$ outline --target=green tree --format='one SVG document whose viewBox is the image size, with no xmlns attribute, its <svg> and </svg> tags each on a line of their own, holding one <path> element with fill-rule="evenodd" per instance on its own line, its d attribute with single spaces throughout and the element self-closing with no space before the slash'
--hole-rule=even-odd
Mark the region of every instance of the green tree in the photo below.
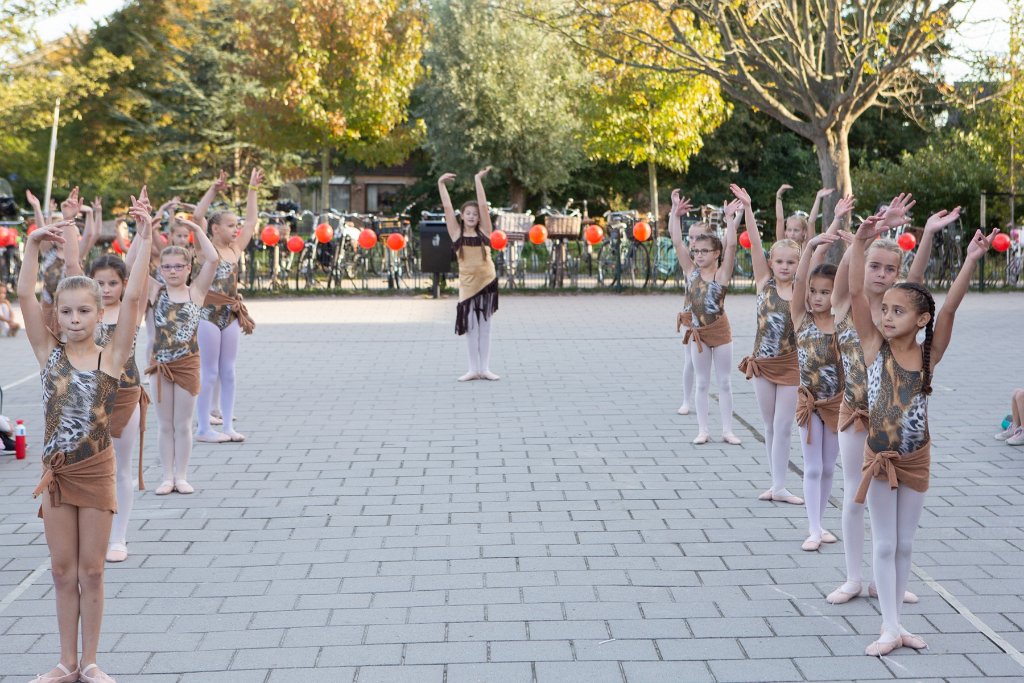
<svg viewBox="0 0 1024 683">
<path fill-rule="evenodd" d="M 524 208 L 527 192 L 545 193 L 565 184 L 584 158 L 580 142 L 582 130 L 576 104 L 584 83 L 584 72 L 571 45 L 561 38 L 527 22 L 516 20 L 487 0 L 437 0 L 431 4 L 429 46 L 424 58 L 427 74 L 418 94 L 417 113 L 425 120 L 427 131 L 426 148 L 432 157 L 434 170 L 454 171 L 465 182 L 484 165 L 493 165 L 509 183 L 512 203 Z"/>
</svg>

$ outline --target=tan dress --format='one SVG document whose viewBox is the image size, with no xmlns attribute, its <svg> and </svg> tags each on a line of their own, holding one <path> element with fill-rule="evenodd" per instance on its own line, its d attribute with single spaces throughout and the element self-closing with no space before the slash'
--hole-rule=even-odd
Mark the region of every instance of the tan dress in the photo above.
<svg viewBox="0 0 1024 683">
<path fill-rule="evenodd" d="M 461 237 L 452 245 L 459 262 L 459 302 L 457 308 L 456 335 L 464 335 L 468 330 L 470 315 L 474 314 L 479 319 L 488 320 L 498 309 L 498 282 L 494 265 L 491 259 L 489 239 L 479 235 Z"/>
</svg>

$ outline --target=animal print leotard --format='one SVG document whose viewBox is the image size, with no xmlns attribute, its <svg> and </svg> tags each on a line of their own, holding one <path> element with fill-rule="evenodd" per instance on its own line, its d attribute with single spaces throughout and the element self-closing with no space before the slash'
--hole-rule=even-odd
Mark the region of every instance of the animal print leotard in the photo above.
<svg viewBox="0 0 1024 683">
<path fill-rule="evenodd" d="M 758 294 L 756 303 L 757 317 L 757 328 L 753 355 L 760 358 L 781 356 L 796 351 L 796 342 L 790 308 L 790 303 L 780 296 L 775 279 L 771 277 Z"/>
<path fill-rule="evenodd" d="M 48 464 L 53 455 L 61 451 L 68 466 L 96 455 L 110 447 L 111 443 L 108 421 L 113 410 L 119 384 L 118 378 L 108 375 L 98 368 L 91 371 L 79 371 L 69 362 L 63 343 L 57 345 L 51 353 L 41 375 L 46 412 L 44 432 L 44 464 Z"/>
<path fill-rule="evenodd" d="M 866 445 L 875 453 L 894 451 L 903 455 L 915 452 L 930 441 L 927 414 L 928 397 L 922 392 L 923 371 L 909 371 L 899 365 L 892 353 L 888 341 L 883 341 L 876 358 L 867 371 L 867 391 L 869 408 L 869 431 Z"/>
</svg>

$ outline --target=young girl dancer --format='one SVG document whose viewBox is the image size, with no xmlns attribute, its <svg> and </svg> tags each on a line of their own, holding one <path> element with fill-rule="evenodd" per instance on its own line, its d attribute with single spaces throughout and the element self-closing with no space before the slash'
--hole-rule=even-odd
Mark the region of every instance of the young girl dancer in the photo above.
<svg viewBox="0 0 1024 683">
<path fill-rule="evenodd" d="M 40 512 L 51 557 L 61 654 L 58 665 L 32 683 L 114 683 L 96 664 L 103 610 L 104 557 L 116 508 L 115 461 L 108 424 L 114 407 L 119 379 L 132 348 L 134 331 L 128 324 L 117 329 L 106 349 L 95 344 L 94 335 L 102 317 L 101 294 L 96 283 L 85 277 L 68 277 L 59 284 L 55 298 L 59 328 L 67 339 L 62 343 L 46 326 L 41 308 L 34 295 L 39 247 L 42 242 L 60 243 L 68 221 L 37 229 L 29 238 L 18 286 L 28 337 L 41 369 L 44 401 L 46 405 L 44 473 L 33 495 L 43 494 Z M 133 310 L 144 293 L 146 273 L 141 269 L 129 278 L 122 305 Z M 133 200 L 132 214 L 140 225 L 139 240 L 145 242 L 151 238 L 147 211 Z M 82 651 L 78 657 L 78 632 L 81 623 Z"/>
<path fill-rule="evenodd" d="M 844 394 L 840 409 L 838 438 L 843 475 L 842 531 L 847 577 L 845 582 L 826 597 L 831 604 L 843 604 L 861 594 L 864 538 L 864 505 L 855 502 L 855 494 L 861 477 L 867 428 L 868 406 L 866 369 L 858 335 L 851 316 L 851 301 L 848 287 L 850 259 L 855 243 L 846 252 L 839 266 L 832 295 L 832 304 L 844 374 Z M 871 307 L 873 320 L 877 323 L 882 319 L 882 296 L 900 277 L 903 252 L 892 239 L 877 239 L 871 242 L 865 255 L 866 265 L 863 287 Z M 900 194 L 890 202 L 879 224 L 879 229 L 888 229 L 902 224 L 914 202 L 910 194 Z M 907 591 L 905 602 L 917 603 L 917 596 Z M 869 584 L 869 595 L 876 596 L 874 584 Z"/>
<path fill-rule="evenodd" d="M 885 229 L 880 216 L 874 216 L 860 226 L 850 260 L 849 285 L 852 302 L 852 314 L 868 370 L 868 430 L 863 477 L 855 499 L 862 504 L 866 499 L 871 512 L 873 563 L 883 621 L 880 638 L 865 649 L 866 655 L 883 656 L 902 646 L 918 649 L 927 647 L 924 641 L 900 626 L 900 615 L 910 571 L 913 540 L 922 511 L 929 482 L 930 442 L 927 411 L 933 373 L 950 343 L 955 314 L 967 291 L 974 267 L 990 246 L 979 229 L 968 245 L 964 265 L 951 287 L 937 316 L 933 297 L 925 287 L 917 283 L 900 283 L 883 294 L 881 322 L 877 327 L 864 289 L 865 265 L 864 251 L 871 239 Z M 916 340 L 922 328 L 925 332 L 923 345 Z"/>
<path fill-rule="evenodd" d="M 757 328 L 753 353 L 742 360 L 738 367 L 748 379 L 753 379 L 756 398 L 765 424 L 765 444 L 772 484 L 770 488 L 759 495 L 758 500 L 776 501 L 799 505 L 805 502 L 785 488 L 792 428 L 796 408 L 799 372 L 795 337 L 790 309 L 794 278 L 800 256 L 800 247 L 796 242 L 786 239 L 775 242 L 769 254 L 771 265 L 765 258 L 750 202 L 749 193 L 733 184 L 731 188 L 744 207 L 757 295 Z"/>
<path fill-rule="evenodd" d="M 460 216 L 456 216 L 446 184 L 455 178 L 454 173 L 446 173 L 438 179 L 438 188 L 444 210 L 446 223 L 459 263 L 459 299 L 456 322 L 456 335 L 466 335 L 469 360 L 469 371 L 457 380 L 461 382 L 479 379 L 498 380 L 499 376 L 489 370 L 491 318 L 498 309 L 498 281 L 490 253 L 491 220 L 482 180 L 491 168 L 487 167 L 474 176 L 477 200 L 464 203 L 460 210 Z"/>
<path fill-rule="evenodd" d="M 684 317 L 689 328 L 683 340 L 689 347 L 696 377 L 695 398 L 698 422 L 698 434 L 692 443 L 700 445 L 710 441 L 709 414 L 709 397 L 711 370 L 714 366 L 719 385 L 719 401 L 722 424 L 722 437 L 725 442 L 736 445 L 742 442 L 732 433 L 732 411 L 731 372 L 733 344 L 730 325 L 724 306 L 728 283 L 732 275 L 737 243 L 736 232 L 743 206 L 737 199 L 725 208 L 726 223 L 725 246 L 715 235 L 698 233 L 691 246 L 693 258 L 682 243 L 680 219 L 693 207 L 689 201 L 680 197 L 680 191 L 672 190 L 672 206 L 669 216 L 669 232 L 674 245 L 680 266 L 687 280 L 687 300 L 689 315 Z"/>
<path fill-rule="evenodd" d="M 38 252 L 41 256 L 41 261 L 38 267 L 42 275 L 43 287 L 39 301 L 43 315 L 43 319 L 48 328 L 56 333 L 58 329 L 54 303 L 57 288 L 63 276 L 64 266 L 63 250 L 59 249 L 56 242 L 50 241 L 44 241 L 38 245 Z M 30 191 L 26 191 L 26 199 L 33 209 L 37 228 L 43 227 L 46 223 L 39 201 Z M 67 201 L 77 200 L 78 189 L 74 188 Z"/>
<path fill-rule="evenodd" d="M 200 386 L 200 364 L 197 331 L 200 320 L 200 307 L 197 302 L 202 301 L 209 290 L 217 271 L 217 251 L 203 230 L 197 224 L 179 219 L 191 228 L 204 258 L 204 264 L 199 274 L 187 285 L 191 269 L 190 255 L 184 248 L 173 246 L 166 247 L 161 254 L 160 272 L 164 282 L 150 278 L 149 300 L 152 307 L 150 315 L 155 331 L 153 362 L 145 373 L 156 375 L 156 406 L 159 430 L 159 447 L 164 480 L 153 493 L 164 496 L 174 491 L 184 494 L 194 493 L 194 488 L 187 481 L 188 466 L 192 448 L 192 422 Z"/>
<path fill-rule="evenodd" d="M 816 233 L 816 224 L 821 201 L 835 191 L 831 188 L 823 188 L 817 192 L 809 215 L 805 218 L 802 214 L 794 214 L 785 219 L 782 196 L 786 191 L 792 189 L 790 185 L 784 183 L 776 192 L 776 242 L 785 239 L 792 240 L 802 247 Z"/>
<path fill-rule="evenodd" d="M 236 382 L 235 369 L 241 334 L 252 334 L 254 324 L 237 291 L 239 261 L 254 232 L 258 219 L 258 189 L 264 177 L 262 169 L 252 169 L 248 189 L 245 223 L 240 227 L 237 216 L 230 212 L 217 212 L 210 216 L 211 240 L 217 250 L 216 276 L 205 298 L 198 334 L 201 366 L 201 389 L 198 402 L 198 428 L 195 440 L 208 443 L 243 442 L 245 437 L 234 430 L 233 421 Z M 202 224 L 207 210 L 217 193 L 227 187 L 227 175 L 223 171 L 197 205 L 194 217 L 196 223 Z M 218 381 L 221 387 L 220 406 L 224 427 L 223 433 L 213 430 L 210 423 L 212 398 Z"/>
<path fill-rule="evenodd" d="M 15 336 L 21 327 L 15 316 L 13 309 L 7 297 L 7 286 L 5 282 L 0 282 L 0 334 L 11 337 Z"/>
<path fill-rule="evenodd" d="M 127 559 L 126 535 L 134 500 L 132 473 L 132 455 L 138 439 L 139 474 L 138 479 L 139 490 L 143 490 L 143 460 L 145 420 L 150 399 L 141 386 L 141 376 L 135 358 L 135 341 L 146 304 L 146 297 L 140 297 L 134 309 L 123 308 L 122 303 L 129 270 L 137 264 L 145 269 L 138 259 L 149 252 L 149 241 L 136 238 L 127 252 L 128 264 L 115 254 L 104 254 L 90 262 L 88 275 L 99 287 L 103 306 L 101 320 L 96 329 L 95 343 L 102 347 L 108 347 L 119 323 L 132 326 L 135 331 L 132 348 L 121 374 L 114 407 L 108 423 L 116 460 L 116 480 L 117 512 L 114 516 L 106 557 L 108 562 L 121 562 Z M 71 237 L 65 241 L 65 257 L 68 277 L 81 275 L 76 229 L 72 227 L 65 233 Z M 148 198 L 144 187 L 137 202 L 143 208 L 148 207 Z M 142 251 L 144 243 L 147 251 Z"/>
<path fill-rule="evenodd" d="M 683 310 L 677 316 L 676 322 L 677 326 L 677 334 L 685 328 L 683 345 L 683 372 L 682 376 L 683 392 L 683 402 L 677 413 L 681 415 L 689 415 L 693 400 L 695 385 L 695 376 L 689 341 L 686 335 L 692 323 L 692 316 L 688 297 L 684 296 Z M 703 234 L 712 234 L 710 226 L 702 221 L 689 226 L 686 243 L 687 247 L 683 251 L 695 243 L 697 237 Z"/>
</svg>

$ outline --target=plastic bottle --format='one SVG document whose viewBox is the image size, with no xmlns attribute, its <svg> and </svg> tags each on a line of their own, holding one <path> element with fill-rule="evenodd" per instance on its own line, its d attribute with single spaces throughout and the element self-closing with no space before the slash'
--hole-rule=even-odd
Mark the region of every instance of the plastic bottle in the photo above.
<svg viewBox="0 0 1024 683">
<path fill-rule="evenodd" d="M 27 445 L 26 430 L 23 419 L 18 419 L 16 422 L 15 433 L 15 453 L 16 459 L 25 459 L 27 455 Z"/>
</svg>

